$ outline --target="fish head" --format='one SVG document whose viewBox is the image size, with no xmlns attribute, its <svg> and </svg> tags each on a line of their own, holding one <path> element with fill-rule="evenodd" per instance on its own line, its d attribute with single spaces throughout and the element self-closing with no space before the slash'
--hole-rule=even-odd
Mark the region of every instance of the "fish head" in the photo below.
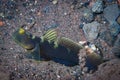
<svg viewBox="0 0 120 80">
<path fill-rule="evenodd" d="M 35 47 L 35 43 L 33 37 L 32 39 L 32 35 L 26 32 L 25 29 L 21 28 L 17 29 L 14 33 L 13 31 L 12 37 L 15 42 L 25 49 L 30 50 L 31 50 Z"/>
</svg>

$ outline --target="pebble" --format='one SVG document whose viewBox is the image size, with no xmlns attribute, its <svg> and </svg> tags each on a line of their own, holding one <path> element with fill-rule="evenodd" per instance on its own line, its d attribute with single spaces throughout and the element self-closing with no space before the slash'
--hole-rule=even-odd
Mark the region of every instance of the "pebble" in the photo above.
<svg viewBox="0 0 120 80">
<path fill-rule="evenodd" d="M 31 9 L 31 12 L 35 12 L 37 10 L 35 9 Z"/>
<path fill-rule="evenodd" d="M 58 2 L 58 0 L 53 0 L 52 2 L 53 4 L 57 4 Z"/>
<path fill-rule="evenodd" d="M 51 9 L 51 7 L 49 6 L 45 6 L 43 9 L 44 14 L 45 13 L 49 13 Z"/>
<path fill-rule="evenodd" d="M 107 2 L 113 2 L 113 0 L 107 0 Z"/>
<path fill-rule="evenodd" d="M 114 23 L 112 22 L 115 21 L 117 17 L 118 17 L 120 12 L 117 4 L 111 4 L 113 5 L 109 5 L 104 9 L 103 14 L 104 12 L 104 16 L 110 24 Z"/>
<path fill-rule="evenodd" d="M 13 20 L 11 19 L 16 18 L 14 16 L 10 15 L 5 17 L 5 18 L 9 20 Z"/>
<path fill-rule="evenodd" d="M 88 6 L 90 2 L 90 0 L 83 0 L 85 1 L 81 0 L 74 0 L 72 4 L 73 4 L 74 8 L 79 9 L 83 8 L 84 7 L 88 7 Z"/>
<path fill-rule="evenodd" d="M 38 2 L 39 1 L 35 0 L 34 4 L 36 5 Z"/>
<path fill-rule="evenodd" d="M 94 17 L 94 16 L 91 10 L 89 9 L 85 9 L 84 12 L 83 16 L 82 21 L 88 23 L 93 21 Z"/>
<path fill-rule="evenodd" d="M 120 15 L 119 15 L 116 20 L 119 25 L 120 23 Z"/>
<path fill-rule="evenodd" d="M 100 38 L 104 40 L 109 46 L 113 46 L 113 45 L 116 40 L 116 36 L 111 35 L 111 34 L 110 30 L 106 30 L 108 31 L 104 31 L 100 33 Z"/>
<path fill-rule="evenodd" d="M 21 16 L 24 14 L 22 13 L 18 14 Z"/>
<path fill-rule="evenodd" d="M 12 46 L 10 49 L 13 50 Z"/>
<path fill-rule="evenodd" d="M 28 23 L 26 24 L 31 24 L 35 22 L 35 20 L 33 16 L 26 16 L 25 21 Z"/>
<path fill-rule="evenodd" d="M 82 71 L 85 73 L 88 72 L 88 67 L 84 67 Z"/>
<path fill-rule="evenodd" d="M 29 3 L 28 2 L 24 2 L 22 5 L 25 7 L 29 6 Z"/>
<path fill-rule="evenodd" d="M 79 26 L 80 29 L 82 29 L 84 25 L 82 22 Z"/>
<path fill-rule="evenodd" d="M 0 15 L 0 17 L 4 18 L 4 16 L 5 18 L 4 13 L 1 12 Z"/>
<path fill-rule="evenodd" d="M 80 46 L 81 45 L 83 45 L 88 42 L 85 41 L 79 41 Z"/>
<path fill-rule="evenodd" d="M 50 29 L 57 28 L 59 25 L 59 23 L 55 23 L 57 22 L 54 23 L 50 25 L 45 25 L 44 27 L 45 32 L 46 31 Z"/>
<path fill-rule="evenodd" d="M 67 15 L 66 11 L 64 14 L 65 15 Z"/>
<path fill-rule="evenodd" d="M 116 36 L 119 34 L 120 30 L 120 25 L 116 22 L 114 21 L 109 27 L 109 29 L 111 33 L 111 35 Z"/>
<path fill-rule="evenodd" d="M 0 27 L 4 25 L 4 22 L 0 20 Z"/>
<path fill-rule="evenodd" d="M 40 27 L 38 27 L 38 32 L 41 33 L 42 32 Z"/>
<path fill-rule="evenodd" d="M 97 51 L 98 49 L 94 44 L 90 44 L 89 46 L 93 51 Z"/>
<path fill-rule="evenodd" d="M 103 12 L 103 1 L 101 0 L 97 0 L 92 7 L 92 11 L 95 13 L 99 13 Z"/>
<path fill-rule="evenodd" d="M 60 75 L 57 75 L 57 78 L 60 78 Z"/>
<path fill-rule="evenodd" d="M 28 30 L 29 29 L 28 26 L 25 26 L 25 30 Z"/>
<path fill-rule="evenodd" d="M 94 22 L 86 24 L 85 23 L 83 29 L 86 39 L 87 37 L 88 42 L 89 41 L 96 39 L 98 35 L 100 27 L 100 23 L 99 23 L 95 21 Z"/>
<path fill-rule="evenodd" d="M 113 51 L 114 55 L 120 58 L 120 36 L 117 41 L 115 43 L 114 47 L 112 49 L 112 53 Z"/>
<path fill-rule="evenodd" d="M 1 36 L 0 34 L 0 45 L 4 43 L 4 41 L 2 37 Z"/>
</svg>

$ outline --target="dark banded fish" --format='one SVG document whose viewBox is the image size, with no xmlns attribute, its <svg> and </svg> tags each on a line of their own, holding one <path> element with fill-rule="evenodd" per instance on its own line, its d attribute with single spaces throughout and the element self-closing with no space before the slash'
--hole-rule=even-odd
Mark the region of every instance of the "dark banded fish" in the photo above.
<svg viewBox="0 0 120 80">
<path fill-rule="evenodd" d="M 32 34 L 26 32 L 23 28 L 19 28 L 21 29 L 16 30 L 13 34 L 12 36 L 16 43 L 17 43 L 25 49 L 30 53 L 31 53 L 31 57 L 30 58 L 37 60 L 53 60 L 53 61 L 61 63 L 66 65 L 71 66 L 75 65 L 79 63 L 78 54 L 79 50 L 83 47 L 82 46 L 71 40 L 67 38 L 63 37 L 59 38 L 57 37 L 57 33 L 55 29 L 48 30 L 44 35 L 40 37 L 41 38 L 35 37 L 33 39 L 33 35 L 30 35 Z"/>
</svg>

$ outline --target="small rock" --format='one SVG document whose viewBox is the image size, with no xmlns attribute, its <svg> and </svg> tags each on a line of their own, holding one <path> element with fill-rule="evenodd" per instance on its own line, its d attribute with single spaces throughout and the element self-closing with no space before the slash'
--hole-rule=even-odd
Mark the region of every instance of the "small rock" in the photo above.
<svg viewBox="0 0 120 80">
<path fill-rule="evenodd" d="M 100 27 L 100 24 L 98 22 L 94 21 L 95 22 L 89 23 L 84 25 L 83 30 L 88 41 L 90 41 L 96 39 L 98 35 Z"/>
<path fill-rule="evenodd" d="M 100 38 L 104 40 L 109 46 L 113 46 L 113 45 L 116 40 L 116 36 L 111 35 L 111 32 L 107 30 L 108 31 L 104 31 L 100 33 Z"/>
<path fill-rule="evenodd" d="M 64 14 L 65 15 L 67 15 L 66 11 Z"/>
<path fill-rule="evenodd" d="M 45 6 L 42 11 L 45 13 L 49 13 L 51 9 L 51 7 L 49 6 Z"/>
<path fill-rule="evenodd" d="M 56 4 L 58 3 L 58 0 L 52 0 L 54 1 L 51 3 Z"/>
<path fill-rule="evenodd" d="M 87 7 L 89 5 L 90 1 L 91 0 L 74 0 L 74 2 L 72 3 L 75 8 L 78 9 L 85 7 Z"/>
<path fill-rule="evenodd" d="M 84 41 L 79 41 L 79 42 L 80 45 L 84 45 L 88 42 Z"/>
<path fill-rule="evenodd" d="M 89 44 L 89 46 L 93 51 L 97 51 L 97 47 L 93 44 Z"/>
<path fill-rule="evenodd" d="M 88 23 L 88 22 L 92 22 L 94 18 L 94 16 L 91 10 L 89 9 L 85 9 L 84 12 L 83 16 L 82 21 Z"/>
<path fill-rule="evenodd" d="M 120 58 L 120 36 L 117 41 L 115 43 L 113 48 L 112 49 L 112 53 L 113 51 L 114 55 Z"/>
<path fill-rule="evenodd" d="M 5 19 L 11 20 L 15 17 L 13 15 L 9 15 L 4 17 L 7 18 Z"/>
<path fill-rule="evenodd" d="M 39 1 L 35 0 L 34 2 L 35 6 L 38 2 Z"/>
<path fill-rule="evenodd" d="M 5 17 L 3 12 L 1 12 L 0 15 L 0 17 L 4 18 Z"/>
<path fill-rule="evenodd" d="M 32 17 L 28 18 L 26 18 L 26 22 L 29 24 L 33 23 L 34 22 L 34 18 Z"/>
<path fill-rule="evenodd" d="M 12 46 L 10 49 L 13 50 Z"/>
<path fill-rule="evenodd" d="M 90 4 L 90 0 L 88 0 L 82 4 L 84 5 L 82 6 L 86 7 Z"/>
<path fill-rule="evenodd" d="M 0 27 L 3 26 L 4 26 L 4 22 L 0 20 Z"/>
<path fill-rule="evenodd" d="M 97 0 L 92 7 L 92 11 L 95 13 L 101 13 L 103 10 L 103 1 L 101 0 Z"/>
<path fill-rule="evenodd" d="M 44 28 L 45 32 L 46 31 L 50 29 L 57 28 L 59 25 L 59 23 L 54 23 L 50 25 L 45 25 Z"/>
<path fill-rule="evenodd" d="M 24 2 L 22 5 L 24 6 L 22 7 L 26 7 L 30 5 L 29 4 L 28 2 Z"/>
<path fill-rule="evenodd" d="M 41 33 L 42 32 L 40 27 L 38 27 L 38 32 Z"/>
<path fill-rule="evenodd" d="M 57 75 L 57 78 L 60 78 L 60 75 Z"/>
<path fill-rule="evenodd" d="M 102 23 L 103 19 L 101 15 L 97 15 L 96 14 L 95 21 L 99 21 L 97 22 Z"/>
<path fill-rule="evenodd" d="M 103 14 L 104 12 L 104 16 L 110 24 L 114 23 L 112 22 L 115 21 L 118 16 L 120 12 L 119 11 L 118 5 L 116 4 L 111 4 L 113 5 L 109 5 L 105 8 Z"/>
<path fill-rule="evenodd" d="M 83 23 L 79 25 L 79 28 L 82 29 L 84 25 Z"/>
<path fill-rule="evenodd" d="M 107 0 L 107 2 L 113 2 L 113 0 Z"/>
<path fill-rule="evenodd" d="M 109 29 L 111 33 L 111 35 L 116 36 L 119 34 L 120 30 L 120 25 L 116 22 L 112 22 L 114 23 L 110 25 Z"/>
<path fill-rule="evenodd" d="M 84 67 L 82 71 L 85 73 L 88 72 L 88 67 Z"/>
<path fill-rule="evenodd" d="M 119 25 L 120 23 L 120 15 L 119 15 L 116 20 Z"/>
</svg>

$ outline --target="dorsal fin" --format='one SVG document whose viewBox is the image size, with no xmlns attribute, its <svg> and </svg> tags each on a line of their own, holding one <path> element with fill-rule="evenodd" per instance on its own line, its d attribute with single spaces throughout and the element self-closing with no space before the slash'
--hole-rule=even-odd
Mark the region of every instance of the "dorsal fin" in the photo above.
<svg viewBox="0 0 120 80">
<path fill-rule="evenodd" d="M 57 33 L 55 29 L 52 29 L 48 30 L 42 37 L 41 35 L 42 42 L 46 41 L 50 42 L 48 43 L 55 42 L 57 39 Z"/>
</svg>

